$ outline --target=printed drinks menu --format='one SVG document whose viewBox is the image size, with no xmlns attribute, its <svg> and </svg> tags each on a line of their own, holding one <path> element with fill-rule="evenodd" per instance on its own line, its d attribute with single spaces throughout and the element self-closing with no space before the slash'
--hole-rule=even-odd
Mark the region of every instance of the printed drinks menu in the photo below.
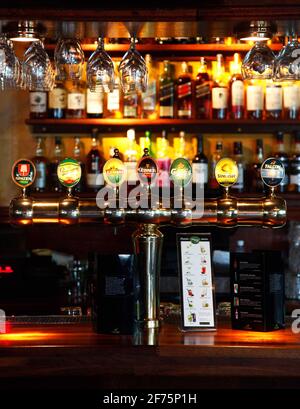
<svg viewBox="0 0 300 409">
<path fill-rule="evenodd" d="M 198 329 L 211 329 L 215 328 L 215 313 L 214 292 L 212 268 L 211 257 L 211 244 L 209 235 L 185 234 L 177 234 L 181 277 L 182 317 L 182 324 L 183 328 Z"/>
</svg>

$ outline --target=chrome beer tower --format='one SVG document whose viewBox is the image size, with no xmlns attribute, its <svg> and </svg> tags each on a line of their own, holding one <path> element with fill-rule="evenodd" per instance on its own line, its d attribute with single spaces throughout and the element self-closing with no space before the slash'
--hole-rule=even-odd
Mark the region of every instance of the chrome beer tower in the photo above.
<svg viewBox="0 0 300 409">
<path fill-rule="evenodd" d="M 187 208 L 183 205 L 181 209 L 169 208 L 164 208 L 161 203 L 156 208 L 138 209 L 117 207 L 113 209 L 108 207 L 102 209 L 97 206 L 95 199 L 82 199 L 72 195 L 71 189 L 80 180 L 81 172 L 79 164 L 71 159 L 65 159 L 58 167 L 58 176 L 60 181 L 68 190 L 67 196 L 56 200 L 38 200 L 26 194 L 26 188 L 33 183 L 35 175 L 34 165 L 26 159 L 19 160 L 13 166 L 12 174 L 15 183 L 23 189 L 23 194 L 13 199 L 10 204 L 10 213 L 11 223 L 19 225 L 30 225 L 38 223 L 58 223 L 68 225 L 73 225 L 77 223 L 102 223 L 116 226 L 125 223 L 135 223 L 137 228 L 132 237 L 134 250 L 137 257 L 136 296 L 136 319 L 142 327 L 150 329 L 159 327 L 159 278 L 162 252 L 163 236 L 158 227 L 164 225 L 170 225 L 178 227 L 201 226 L 235 227 L 242 226 L 283 227 L 286 221 L 286 204 L 285 200 L 275 195 L 274 189 L 282 180 L 284 176 L 284 169 L 281 163 L 273 158 L 267 159 L 262 166 L 261 175 L 264 182 L 270 189 L 268 194 L 259 198 L 247 197 L 239 198 L 232 196 L 229 192 L 230 186 L 237 181 L 238 173 L 236 163 L 228 158 L 222 158 L 216 166 L 216 178 L 220 185 L 224 187 L 224 194 L 217 198 L 210 199 L 205 198 L 202 212 Z M 124 182 L 125 173 L 124 164 L 120 161 L 116 152 L 115 157 L 106 163 L 103 171 L 106 182 L 112 185 L 118 198 L 120 185 Z M 191 168 L 189 162 L 181 158 L 174 161 L 170 170 L 173 183 L 182 187 L 191 180 Z M 157 173 L 157 165 L 146 153 L 138 165 L 141 183 L 147 184 L 153 174 Z M 26 176 L 26 171 L 31 174 Z"/>
</svg>

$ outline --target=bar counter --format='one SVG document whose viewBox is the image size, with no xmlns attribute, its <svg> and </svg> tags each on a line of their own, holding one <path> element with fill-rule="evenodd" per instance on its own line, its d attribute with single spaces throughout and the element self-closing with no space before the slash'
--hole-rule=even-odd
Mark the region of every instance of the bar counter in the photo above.
<svg viewBox="0 0 300 409">
<path fill-rule="evenodd" d="M 231 330 L 229 322 L 221 321 L 216 332 L 181 332 L 176 324 L 164 323 L 160 330 L 156 345 L 147 345 L 147 339 L 143 345 L 133 345 L 132 337 L 127 336 L 94 334 L 90 323 L 54 325 L 29 325 L 11 324 L 7 334 L 0 334 L 0 390 L 75 389 L 79 390 L 118 389 L 132 388 L 136 389 L 205 388 L 295 388 L 300 386 L 300 334 L 293 334 L 289 326 L 283 330 L 265 333 Z M 150 343 L 156 340 L 150 339 Z"/>
</svg>

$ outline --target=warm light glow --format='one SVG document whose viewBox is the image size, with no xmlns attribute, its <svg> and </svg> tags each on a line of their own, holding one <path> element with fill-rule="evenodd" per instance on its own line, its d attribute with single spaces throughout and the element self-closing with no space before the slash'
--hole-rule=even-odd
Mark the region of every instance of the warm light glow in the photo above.
<svg viewBox="0 0 300 409">
<path fill-rule="evenodd" d="M 37 41 L 40 39 L 38 38 L 32 37 L 34 38 L 26 37 L 14 37 L 10 38 L 11 41 L 18 42 L 32 42 Z"/>
<path fill-rule="evenodd" d="M 30 341 L 46 339 L 52 338 L 56 336 L 56 334 L 47 333 L 39 332 L 21 332 L 19 333 L 12 333 L 0 334 L 0 343 L 1 345 L 1 341 Z"/>
<path fill-rule="evenodd" d="M 241 41 L 251 41 L 255 42 L 260 41 L 265 41 L 270 40 L 270 37 L 260 37 L 250 36 L 248 37 L 240 38 Z"/>
<path fill-rule="evenodd" d="M 37 218 L 32 219 L 33 223 L 59 223 L 59 219 L 55 218 L 52 219 L 48 218 L 41 218 L 43 219 Z"/>
</svg>

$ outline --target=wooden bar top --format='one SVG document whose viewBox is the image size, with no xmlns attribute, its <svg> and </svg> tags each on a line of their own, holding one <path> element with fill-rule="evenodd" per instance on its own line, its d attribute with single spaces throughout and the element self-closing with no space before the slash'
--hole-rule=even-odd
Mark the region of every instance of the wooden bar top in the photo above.
<svg viewBox="0 0 300 409">
<path fill-rule="evenodd" d="M 12 325 L 7 334 L 0 334 L 0 389 L 31 389 L 46 388 L 50 389 L 73 388 L 79 389 L 130 388 L 215 388 L 258 387 L 290 388 L 300 386 L 300 335 L 294 334 L 289 327 L 283 330 L 265 333 L 231 330 L 228 323 L 221 323 L 216 332 L 192 332 L 182 333 L 176 325 L 164 323 L 160 330 L 156 345 L 133 345 L 132 338 L 128 336 L 94 334 L 90 324 L 33 325 Z"/>
</svg>

